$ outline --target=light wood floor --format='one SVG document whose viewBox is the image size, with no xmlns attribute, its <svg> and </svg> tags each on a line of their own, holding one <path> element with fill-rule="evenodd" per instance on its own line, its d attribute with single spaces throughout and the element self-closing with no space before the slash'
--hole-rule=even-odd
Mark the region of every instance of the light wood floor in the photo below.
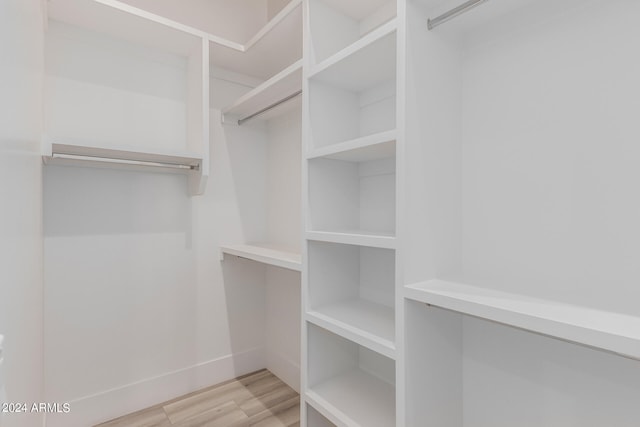
<svg viewBox="0 0 640 427">
<path fill-rule="evenodd" d="M 173 400 L 118 418 L 94 427 L 249 427 L 296 427 L 300 426 L 299 395 L 266 369 L 251 374 L 177 398 Z"/>
</svg>

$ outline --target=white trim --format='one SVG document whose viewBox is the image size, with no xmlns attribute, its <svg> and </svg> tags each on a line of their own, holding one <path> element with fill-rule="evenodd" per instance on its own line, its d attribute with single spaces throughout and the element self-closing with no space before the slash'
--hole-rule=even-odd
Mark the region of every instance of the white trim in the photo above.
<svg viewBox="0 0 640 427">
<path fill-rule="evenodd" d="M 62 427 L 94 425 L 171 399 L 239 376 L 248 373 L 265 368 L 265 351 L 263 346 L 238 353 L 225 356 L 158 376 L 69 401 L 72 410 L 67 414 L 46 414 L 45 427 Z"/>
</svg>

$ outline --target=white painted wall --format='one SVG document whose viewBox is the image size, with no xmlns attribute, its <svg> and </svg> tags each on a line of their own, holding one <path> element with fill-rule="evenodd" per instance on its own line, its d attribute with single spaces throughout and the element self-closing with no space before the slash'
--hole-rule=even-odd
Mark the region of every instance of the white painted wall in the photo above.
<svg viewBox="0 0 640 427">
<path fill-rule="evenodd" d="M 2 57 L 0 64 L 0 170 L 0 287 L 0 334 L 5 334 L 4 351 L 4 374 L 7 401 L 32 403 L 42 401 L 42 292 L 42 193 L 40 145 L 42 94 L 42 13 L 40 0 L 7 0 L 0 2 L 0 50 Z M 40 425 L 42 416 L 38 414 L 13 414 L 0 419 L 2 427 L 31 427 Z"/>
<path fill-rule="evenodd" d="M 635 160 L 640 156 L 640 148 L 636 142 L 640 137 L 636 116 L 640 108 L 639 57 L 628 53 L 636 50 L 640 29 L 634 22 L 640 15 L 640 3 L 617 0 L 581 2 L 562 1 L 558 11 L 547 10 L 546 18 L 535 19 L 536 13 L 511 19 L 521 24 L 498 37 L 488 34 L 480 45 L 469 48 L 463 64 L 463 142 L 462 146 L 463 256 L 464 274 L 470 280 L 511 291 L 638 315 L 640 267 L 636 261 L 640 248 L 640 199 L 634 197 L 640 177 Z"/>
<path fill-rule="evenodd" d="M 268 16 L 267 0 L 161 0 L 123 0 L 124 2 L 140 8 L 194 27 L 224 38 L 241 43 L 248 41 L 260 28 L 266 24 Z"/>
</svg>

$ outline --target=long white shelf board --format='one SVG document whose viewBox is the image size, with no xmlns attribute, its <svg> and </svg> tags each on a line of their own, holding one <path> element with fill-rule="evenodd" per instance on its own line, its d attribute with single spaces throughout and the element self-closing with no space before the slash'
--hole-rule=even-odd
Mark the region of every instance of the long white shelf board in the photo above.
<svg viewBox="0 0 640 427">
<path fill-rule="evenodd" d="M 397 131 L 394 129 L 343 142 L 317 148 L 311 151 L 307 157 L 308 159 L 321 158 L 326 158 L 354 162 L 365 162 L 395 156 L 395 146 Z"/>
<path fill-rule="evenodd" d="M 241 97 L 230 106 L 223 110 L 223 120 L 225 123 L 230 122 L 235 122 L 239 119 L 245 118 L 259 112 L 264 109 L 296 93 L 302 89 L 302 60 L 300 60 Z"/>
<path fill-rule="evenodd" d="M 205 38 L 210 39 L 209 35 L 199 30 L 155 14 L 146 11 L 116 0 L 49 0 L 47 4 L 48 18 L 109 35 L 118 38 L 141 44 L 184 56 L 190 56 L 194 52 L 200 52 L 197 48 Z M 215 38 L 230 48 L 242 49 L 242 46 L 226 40 Z"/>
<path fill-rule="evenodd" d="M 63 155 L 84 157 L 88 159 L 77 159 L 81 161 L 89 161 L 89 158 L 122 160 L 136 162 L 144 162 L 164 164 L 183 165 L 197 167 L 202 163 L 203 159 L 201 155 L 189 152 L 167 151 L 151 149 L 133 149 L 129 147 L 114 146 L 83 145 L 72 143 L 62 143 L 52 142 L 44 148 L 43 156 L 47 162 L 56 163 L 55 155 Z M 70 159 L 63 159 L 67 161 Z"/>
<path fill-rule="evenodd" d="M 405 287 L 405 297 L 414 300 L 442 308 L 485 319 L 572 342 L 613 352 L 631 358 L 640 360 L 640 317 L 638 317 L 530 297 L 440 280 L 431 280 Z"/>
<path fill-rule="evenodd" d="M 396 73 L 396 41 L 397 19 L 396 17 L 347 47 L 313 67 L 308 75 L 310 79 L 321 81 L 341 88 L 358 92 L 394 77 Z"/>
<path fill-rule="evenodd" d="M 359 369 L 355 369 L 311 387 L 305 394 L 306 400 L 310 405 L 328 419 L 339 427 L 395 427 L 395 387 Z"/>
<path fill-rule="evenodd" d="M 239 245 L 228 245 L 220 246 L 220 250 L 222 255 L 226 254 L 240 257 L 266 264 L 296 271 L 301 271 L 302 263 L 300 254 L 293 253 L 265 246 L 237 244 Z"/>
<path fill-rule="evenodd" d="M 306 319 L 312 323 L 392 359 L 395 359 L 395 345 L 394 341 L 395 331 L 395 317 L 393 308 L 360 299 L 346 301 L 324 305 L 307 312 Z"/>
<path fill-rule="evenodd" d="M 342 231 L 306 231 L 306 237 L 308 240 L 334 243 L 346 244 L 387 249 L 395 249 L 396 245 L 396 240 L 394 234 L 381 232 L 371 232 L 363 230 L 346 230 Z"/>
<path fill-rule="evenodd" d="M 265 80 L 270 78 L 290 65 L 302 58 L 302 0 L 292 0 L 253 37 L 239 49 L 229 47 L 228 43 L 222 43 L 210 38 L 210 64 L 241 74 Z"/>
</svg>

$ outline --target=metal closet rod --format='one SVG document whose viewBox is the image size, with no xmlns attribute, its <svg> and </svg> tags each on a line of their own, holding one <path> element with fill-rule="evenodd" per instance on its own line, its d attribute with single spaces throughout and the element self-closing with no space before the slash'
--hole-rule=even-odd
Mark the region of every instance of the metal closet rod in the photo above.
<svg viewBox="0 0 640 427">
<path fill-rule="evenodd" d="M 96 162 L 141 166 L 187 170 L 199 170 L 199 165 L 193 165 L 147 161 L 112 158 L 94 156 L 90 156 L 70 154 L 65 154 L 53 153 L 52 158 L 72 160 L 91 161 Z"/>
<path fill-rule="evenodd" d="M 436 17 L 432 19 L 428 19 L 427 24 L 428 30 L 431 30 L 444 23 L 484 3 L 489 0 L 470 0 L 448 11 L 443 14 Z"/>
<path fill-rule="evenodd" d="M 241 125 L 246 122 L 272 109 L 298 96 L 302 94 L 302 89 L 270 105 L 252 114 L 237 121 L 238 125 Z"/>
</svg>

